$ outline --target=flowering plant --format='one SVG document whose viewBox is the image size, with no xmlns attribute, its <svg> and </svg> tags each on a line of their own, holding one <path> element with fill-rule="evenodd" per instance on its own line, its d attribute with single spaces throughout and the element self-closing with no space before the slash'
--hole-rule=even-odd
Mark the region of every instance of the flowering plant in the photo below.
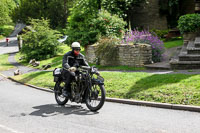
<svg viewBox="0 0 200 133">
<path fill-rule="evenodd" d="M 125 35 L 123 40 L 122 43 L 129 44 L 144 43 L 148 44 L 152 46 L 152 60 L 155 62 L 160 62 L 163 58 L 164 49 L 164 45 L 162 41 L 155 35 L 149 32 L 150 31 L 144 31 L 146 30 L 142 31 L 135 30 L 131 31 L 128 31 Z"/>
</svg>

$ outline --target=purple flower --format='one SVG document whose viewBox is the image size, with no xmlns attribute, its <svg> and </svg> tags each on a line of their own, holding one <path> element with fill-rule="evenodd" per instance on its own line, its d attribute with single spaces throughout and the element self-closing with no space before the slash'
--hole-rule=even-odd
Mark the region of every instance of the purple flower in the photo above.
<svg viewBox="0 0 200 133">
<path fill-rule="evenodd" d="M 164 49 L 164 45 L 162 41 L 156 36 L 148 31 L 144 30 L 142 31 L 136 30 L 132 30 L 134 31 L 129 31 L 125 34 L 124 39 L 122 42 L 123 43 L 129 44 L 130 43 L 146 43 L 151 45 L 152 47 L 152 51 L 153 61 L 156 62 L 161 61 L 163 57 Z"/>
</svg>

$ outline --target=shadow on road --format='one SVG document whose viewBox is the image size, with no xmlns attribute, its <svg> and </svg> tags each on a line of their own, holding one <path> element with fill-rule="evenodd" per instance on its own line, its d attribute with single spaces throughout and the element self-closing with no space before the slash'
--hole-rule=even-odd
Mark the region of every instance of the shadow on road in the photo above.
<svg viewBox="0 0 200 133">
<path fill-rule="evenodd" d="M 49 104 L 45 105 L 42 105 L 33 107 L 34 109 L 38 109 L 37 110 L 29 114 L 30 115 L 36 116 L 47 117 L 54 116 L 60 114 L 68 115 L 72 114 L 81 115 L 91 115 L 98 114 L 98 112 L 92 112 L 83 108 L 81 105 L 71 105 L 67 104 L 64 106 L 60 106 L 56 104 Z"/>
</svg>

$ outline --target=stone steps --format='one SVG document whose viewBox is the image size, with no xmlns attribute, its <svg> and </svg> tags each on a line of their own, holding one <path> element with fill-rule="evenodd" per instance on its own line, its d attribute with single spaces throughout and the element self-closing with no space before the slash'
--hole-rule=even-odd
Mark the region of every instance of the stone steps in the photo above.
<svg viewBox="0 0 200 133">
<path fill-rule="evenodd" d="M 187 48 L 187 54 L 199 55 L 200 53 L 200 48 L 196 47 L 195 46 L 195 42 L 193 41 L 189 41 Z"/>
<path fill-rule="evenodd" d="M 183 55 L 179 56 L 179 61 L 192 61 L 190 60 L 195 61 L 200 61 L 200 55 Z"/>
<path fill-rule="evenodd" d="M 200 67 L 200 37 L 196 37 L 195 40 L 196 41 L 189 41 L 187 45 L 183 45 L 179 55 L 178 54 L 178 59 L 172 59 L 170 62 L 171 69 L 199 69 Z"/>
<path fill-rule="evenodd" d="M 195 54 L 197 53 L 193 54 L 192 53 L 193 51 L 189 53 L 188 52 L 189 49 L 193 49 L 194 45 L 194 42 L 192 41 L 190 41 L 187 46 L 182 46 L 182 48 L 178 57 L 179 59 L 179 61 L 200 61 L 200 54 Z"/>
<path fill-rule="evenodd" d="M 200 37 L 196 37 L 195 40 L 195 42 L 194 43 L 196 48 L 200 48 Z"/>
<path fill-rule="evenodd" d="M 171 64 L 171 69 L 199 69 L 200 67 L 200 61 L 179 61 L 175 63 L 171 63 L 170 66 Z"/>
</svg>

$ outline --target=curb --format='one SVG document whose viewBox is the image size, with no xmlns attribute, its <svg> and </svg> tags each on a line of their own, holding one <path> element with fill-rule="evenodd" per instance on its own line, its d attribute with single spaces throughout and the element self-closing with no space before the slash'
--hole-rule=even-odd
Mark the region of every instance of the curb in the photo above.
<svg viewBox="0 0 200 133">
<path fill-rule="evenodd" d="M 42 91 L 51 92 L 53 93 L 54 92 L 50 89 L 43 88 L 29 84 L 25 83 L 23 83 L 14 79 L 10 77 L 8 77 L 0 73 L 1 77 L 2 75 L 3 77 L 15 82 L 20 84 L 34 88 Z"/>
<path fill-rule="evenodd" d="M 106 98 L 106 101 L 111 102 L 120 103 L 132 105 L 139 105 L 151 107 L 163 108 L 168 109 L 180 110 L 191 111 L 196 112 L 200 112 L 200 106 L 183 105 L 175 104 L 162 103 L 152 102 L 144 101 L 132 100 L 126 99 L 110 98 Z"/>
<path fill-rule="evenodd" d="M 112 98 L 106 97 L 106 101 L 109 102 L 119 103 L 131 105 L 145 106 L 150 107 L 162 108 L 166 109 L 181 110 L 187 111 L 200 112 L 200 106 L 183 105 L 176 104 L 160 103 L 154 102 L 142 101 L 126 99 Z M 6 77 L 6 76 L 0 73 L 1 76 L 10 80 L 18 83 L 24 85 L 43 91 L 53 93 L 53 90 L 48 89 L 36 86 L 29 84 L 23 83 L 14 79 L 10 77 Z"/>
</svg>

